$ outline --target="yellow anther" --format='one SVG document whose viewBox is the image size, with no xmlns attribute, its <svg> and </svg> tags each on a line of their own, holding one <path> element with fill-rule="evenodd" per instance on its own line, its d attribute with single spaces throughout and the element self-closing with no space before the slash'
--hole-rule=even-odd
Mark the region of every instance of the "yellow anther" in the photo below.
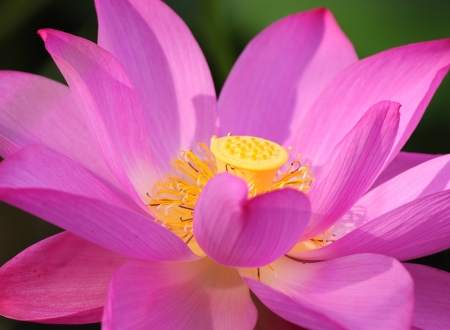
<svg viewBox="0 0 450 330">
<path fill-rule="evenodd" d="M 250 157 L 254 160 L 258 159 L 257 158 L 257 156 L 255 155 L 253 155 Z"/>
<path fill-rule="evenodd" d="M 228 150 L 230 148 L 230 144 L 227 144 L 226 147 Z"/>
<path fill-rule="evenodd" d="M 245 153 L 241 153 L 240 156 L 241 158 L 245 158 L 246 154 L 245 156 Z"/>
</svg>

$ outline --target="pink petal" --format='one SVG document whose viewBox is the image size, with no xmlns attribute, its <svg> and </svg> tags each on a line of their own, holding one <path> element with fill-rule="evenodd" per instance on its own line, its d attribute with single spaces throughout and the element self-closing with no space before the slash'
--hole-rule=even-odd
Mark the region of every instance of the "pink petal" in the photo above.
<svg viewBox="0 0 450 330">
<path fill-rule="evenodd" d="M 257 311 L 251 300 L 248 288 L 242 280 L 236 270 L 223 267 L 213 262 L 207 258 L 195 262 L 185 263 L 168 263 L 133 260 L 125 264 L 113 277 L 103 319 L 103 329 L 205 329 L 253 329 L 257 318 Z"/>
<path fill-rule="evenodd" d="M 241 55 L 231 72 L 224 86 L 219 99 L 221 130 L 222 134 L 232 133 L 236 135 L 251 135 L 265 138 L 283 144 L 289 136 L 297 131 L 305 115 L 319 94 L 338 72 L 358 59 L 350 42 L 338 26 L 333 16 L 328 10 L 322 8 L 288 16 L 271 25 L 252 40 Z"/>
<path fill-rule="evenodd" d="M 349 212 L 334 225 L 332 231 L 339 238 L 365 223 L 369 222 L 378 217 L 419 198 L 445 190 L 450 188 L 450 155 L 445 155 L 428 161 L 402 173 L 372 190 L 362 197 Z M 422 159 L 425 157 L 416 157 Z"/>
<path fill-rule="evenodd" d="M 107 182 L 118 185 L 114 177 L 106 166 L 89 132 L 82 116 L 70 91 L 66 86 L 46 78 L 22 72 L 8 71 L 0 71 L 0 156 L 4 158 L 28 145 L 37 144 L 49 147 L 71 158 L 88 169 Z"/>
<path fill-rule="evenodd" d="M 440 192 L 423 197 L 401 206 L 357 228 L 333 243 L 321 249 L 300 253 L 293 253 L 292 255 L 302 259 L 311 260 L 324 260 L 358 253 L 369 252 L 387 255 L 402 260 L 408 260 L 435 253 L 450 248 L 450 242 L 448 238 L 450 234 L 450 190 Z"/>
<path fill-rule="evenodd" d="M 152 148 L 155 152 L 155 158 L 160 168 L 168 168 L 170 160 L 178 156 L 179 150 L 191 148 L 198 142 L 208 142 L 215 132 L 216 108 L 216 96 L 210 72 L 201 50 L 186 25 L 166 4 L 158 0 L 97 0 L 96 5 L 99 22 L 99 45 L 109 51 L 120 61 L 130 78 L 142 106 L 146 126 L 151 135 Z"/>
<path fill-rule="evenodd" d="M 241 269 L 240 273 L 250 288 L 263 303 L 278 315 L 291 322 L 309 329 L 410 329 L 414 303 L 413 282 L 408 273 L 400 263 L 394 259 L 379 255 L 361 254 L 328 261 L 313 263 L 305 263 L 284 257 L 271 264 L 272 270 L 268 267 L 260 268 L 260 281 L 257 280 L 257 273 L 255 269 Z"/>
<path fill-rule="evenodd" d="M 291 142 L 294 154 L 300 153 L 310 160 L 312 165 L 319 167 L 323 166 L 336 145 L 363 115 L 367 108 L 380 100 L 394 100 L 402 105 L 402 115 L 400 119 L 399 131 L 395 141 L 394 146 L 387 163 L 395 157 L 414 129 L 419 121 L 432 96 L 447 72 L 450 64 L 450 39 L 413 44 L 388 50 L 360 61 L 341 71 L 325 89 L 302 122 Z"/>
<path fill-rule="evenodd" d="M 23 149 L 0 163 L 0 200 L 11 204 L 46 220 L 92 242 L 116 252 L 136 258 L 163 260 L 196 260 L 195 256 L 181 239 L 154 222 L 152 218 L 133 211 L 96 178 L 76 163 L 52 150 L 37 146 L 31 146 Z"/>
<path fill-rule="evenodd" d="M 107 294 L 108 286 L 113 273 L 125 262 L 127 258 L 86 241 L 70 233 L 63 232 L 42 241 L 26 249 L 3 266 L 0 270 L 0 314 L 9 318 L 33 322 L 74 324 L 100 322 L 103 308 Z"/>
<path fill-rule="evenodd" d="M 230 267 L 259 267 L 274 261 L 287 252 L 296 244 L 304 230 L 310 215 L 310 208 L 308 199 L 303 193 L 289 188 L 274 191 L 260 195 L 248 200 L 248 187 L 244 180 L 227 173 L 217 175 L 208 182 L 199 197 L 194 212 L 194 235 L 199 245 L 208 256 L 219 264 Z"/>
<path fill-rule="evenodd" d="M 96 199 L 103 200 L 116 205 L 126 208 L 130 208 L 142 212 L 140 208 L 136 207 L 133 201 L 128 200 L 126 196 L 118 196 L 87 170 L 72 160 L 53 150 L 42 146 L 31 145 L 20 150 L 16 153 L 5 159 L 0 165 L 0 187 L 5 188 L 22 189 L 41 188 L 70 193 Z"/>
<path fill-rule="evenodd" d="M 105 161 L 110 169 L 127 192 L 145 209 L 144 200 L 149 198 L 145 195 L 152 187 L 157 176 L 148 143 L 148 137 L 142 110 L 137 99 L 137 95 L 124 70 L 113 56 L 90 41 L 51 29 L 47 29 L 38 31 L 45 42 L 46 48 L 50 53 L 66 79 L 93 135 Z"/>
<path fill-rule="evenodd" d="M 356 125 L 343 139 L 336 147 L 314 181 L 308 196 L 311 202 L 312 216 L 303 237 L 308 238 L 314 237 L 328 229 L 342 216 L 347 212 L 372 184 L 380 171 L 390 151 L 397 132 L 400 115 L 399 111 L 400 105 L 393 102 L 385 101 L 376 104 L 370 108 Z"/>
<path fill-rule="evenodd" d="M 378 177 L 375 182 L 370 189 L 374 189 L 376 187 L 402 173 L 420 164 L 437 157 L 439 155 L 426 154 L 407 152 L 400 152 L 392 161 L 383 171 Z"/>
<path fill-rule="evenodd" d="M 258 312 L 258 318 L 257 323 L 254 330 L 272 330 L 276 329 L 291 330 L 305 330 L 305 328 L 296 325 L 282 318 L 273 312 L 268 308 L 252 293 L 252 298 L 253 302 L 257 308 Z"/>
<path fill-rule="evenodd" d="M 450 329 L 450 273 L 426 266 L 416 264 L 404 263 L 405 268 L 409 271 L 414 281 L 415 301 L 415 308 L 414 312 L 413 325 L 422 329 Z"/>
</svg>

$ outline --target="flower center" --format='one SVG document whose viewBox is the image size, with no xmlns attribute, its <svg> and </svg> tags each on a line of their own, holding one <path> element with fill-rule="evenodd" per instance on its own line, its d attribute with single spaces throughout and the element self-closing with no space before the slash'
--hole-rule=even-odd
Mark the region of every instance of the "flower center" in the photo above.
<svg viewBox="0 0 450 330">
<path fill-rule="evenodd" d="M 194 209 L 198 198 L 203 188 L 214 175 L 225 171 L 244 179 L 248 184 L 250 198 L 258 194 L 284 188 L 294 189 L 307 193 L 313 180 L 313 175 L 309 172 L 307 167 L 302 167 L 299 160 L 293 161 L 285 172 L 278 171 L 288 160 L 289 156 L 287 150 L 275 143 L 264 139 L 248 136 L 229 136 L 221 138 L 212 137 L 210 148 L 202 142 L 198 146 L 199 151 L 196 155 L 190 150 L 184 150 L 180 152 L 180 156 L 172 161 L 173 174 L 167 174 L 163 180 L 158 180 L 149 195 L 150 200 L 148 207 L 155 216 L 157 222 L 183 239 L 193 252 L 204 256 L 193 235 Z"/>
<path fill-rule="evenodd" d="M 279 168 L 287 162 L 289 156 L 286 150 L 276 143 L 260 138 L 245 136 L 230 136 L 217 139 L 212 139 L 210 150 L 215 155 L 218 172 L 229 172 L 243 179 L 248 183 L 254 186 L 255 192 L 262 192 L 268 189 L 272 184 Z"/>
</svg>

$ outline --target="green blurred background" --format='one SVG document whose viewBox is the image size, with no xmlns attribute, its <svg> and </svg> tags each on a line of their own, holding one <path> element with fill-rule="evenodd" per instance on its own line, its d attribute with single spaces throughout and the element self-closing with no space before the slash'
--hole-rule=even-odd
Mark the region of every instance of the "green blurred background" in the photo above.
<svg viewBox="0 0 450 330">
<path fill-rule="evenodd" d="M 288 14 L 321 6 L 331 9 L 340 25 L 353 43 L 361 59 L 389 48 L 415 42 L 450 37 L 450 1 L 408 0 L 382 0 L 372 1 L 348 0 L 165 0 L 188 24 L 204 51 L 211 68 L 218 92 L 237 57 L 251 38 L 269 24 Z M 48 27 L 61 30 L 96 41 L 97 24 L 93 0 L 0 0 L 0 69 L 16 70 L 36 73 L 63 82 L 63 78 L 45 50 L 42 41 L 36 34 L 37 29 Z M 450 153 L 450 77 L 447 77 L 437 92 L 421 122 L 403 150 L 409 151 L 443 154 Z M 4 204 L 0 204 L 0 266 L 31 244 L 60 231 L 55 227 L 26 213 Z M 0 317 L 0 329 L 100 329 L 99 324 L 78 326 L 44 325 L 13 321 Z M 415 261 L 445 270 L 450 272 L 450 250 Z"/>
</svg>

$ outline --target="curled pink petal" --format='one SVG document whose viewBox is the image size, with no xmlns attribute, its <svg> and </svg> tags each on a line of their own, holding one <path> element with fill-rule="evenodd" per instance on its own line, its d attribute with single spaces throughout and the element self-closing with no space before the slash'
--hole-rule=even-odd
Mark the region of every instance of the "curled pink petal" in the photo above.
<svg viewBox="0 0 450 330">
<path fill-rule="evenodd" d="M 33 144 L 46 146 L 62 153 L 85 167 L 107 182 L 119 186 L 114 177 L 107 167 L 95 145 L 94 140 L 90 134 L 75 100 L 67 86 L 43 77 L 21 72 L 11 71 L 0 71 L 0 155 L 4 158 L 24 147 Z"/>
<path fill-rule="evenodd" d="M 45 42 L 46 48 L 50 53 L 66 79 L 102 155 L 109 168 L 131 197 L 145 209 L 143 200 L 147 199 L 146 193 L 151 189 L 157 177 L 154 164 L 148 142 L 148 136 L 141 107 L 138 101 L 136 93 L 123 68 L 112 55 L 95 44 L 87 40 L 51 29 L 45 29 L 38 32 Z"/>
<path fill-rule="evenodd" d="M 0 268 L 0 315 L 19 320 L 46 323 L 62 323 L 71 324 L 100 322 L 110 280 L 113 274 L 128 258 L 95 245 L 72 234 L 65 232 L 44 240 L 30 247 L 22 252 Z"/>
<path fill-rule="evenodd" d="M 450 242 L 448 238 L 450 234 L 450 190 L 445 190 L 410 202 L 380 216 L 360 226 L 333 243 L 322 248 L 305 252 L 291 252 L 290 255 L 307 260 L 324 260 L 359 253 L 369 252 L 387 255 L 402 260 L 409 260 L 438 252 L 450 248 Z"/>
<path fill-rule="evenodd" d="M 186 263 L 168 263 L 133 260 L 125 264 L 113 277 L 103 318 L 103 330 L 128 328 L 135 329 L 211 329 L 224 330 L 228 329 L 247 330 L 253 329 L 257 318 L 257 311 L 251 300 L 249 291 L 236 270 L 223 267 L 213 262 L 208 257 L 198 261 Z"/>
<path fill-rule="evenodd" d="M 250 135 L 265 138 L 281 144 L 292 134 L 298 130 L 304 117 L 319 94 L 338 72 L 358 59 L 352 45 L 337 24 L 332 14 L 327 9 L 322 8 L 291 15 L 276 22 L 257 35 L 248 45 L 234 66 L 224 86 L 219 99 L 221 134 Z"/>
<path fill-rule="evenodd" d="M 450 67 L 450 39 L 407 45 L 388 50 L 362 60 L 342 70 L 317 98 L 317 101 L 302 121 L 296 136 L 290 143 L 294 148 L 294 154 L 300 153 L 310 160 L 311 164 L 316 167 L 323 166 L 336 145 L 353 127 L 371 105 L 382 100 L 392 100 L 402 104 L 402 114 L 399 125 L 399 129 L 392 152 L 387 160 L 386 165 L 395 157 L 411 134 L 419 121 L 432 96 Z"/>
<path fill-rule="evenodd" d="M 450 273 L 430 267 L 416 264 L 407 263 L 403 263 L 404 267 L 408 270 L 412 277 L 414 282 L 415 300 L 415 305 L 413 321 L 413 325 L 421 329 L 450 329 Z"/>
<path fill-rule="evenodd" d="M 209 181 L 201 193 L 194 212 L 194 235 L 199 245 L 208 256 L 219 264 L 230 267 L 257 267 L 266 265 L 286 253 L 296 244 L 307 224 L 310 214 L 310 208 L 308 198 L 303 193 L 289 188 L 274 191 L 260 195 L 248 200 L 248 186 L 243 180 L 227 173 L 217 175 Z"/>
<path fill-rule="evenodd" d="M 216 131 L 216 99 L 214 87 L 210 72 L 201 50 L 185 23 L 163 2 L 159 0 L 97 0 L 96 5 L 99 22 L 99 44 L 114 55 L 124 67 L 135 89 L 143 109 L 145 122 L 150 135 L 150 141 L 155 159 L 159 168 L 168 169 L 169 161 L 178 156 L 178 150 L 191 148 L 199 142 L 207 142 Z"/>
<path fill-rule="evenodd" d="M 303 237 L 310 238 L 323 232 L 328 229 L 342 216 L 346 213 L 371 185 L 381 170 L 389 154 L 397 132 L 400 115 L 399 111 L 400 105 L 394 102 L 384 101 L 373 106 L 335 148 L 313 183 L 308 196 L 311 202 L 311 208 L 312 216 Z"/>
<path fill-rule="evenodd" d="M 281 258 L 267 267 L 259 269 L 240 269 L 240 273 L 250 288 L 263 303 L 274 312 L 290 322 L 309 329 L 410 329 L 413 314 L 414 302 L 413 282 L 409 274 L 399 262 L 392 258 L 371 254 L 360 254 L 328 261 L 313 263 L 300 262 L 286 257 Z"/>
</svg>

